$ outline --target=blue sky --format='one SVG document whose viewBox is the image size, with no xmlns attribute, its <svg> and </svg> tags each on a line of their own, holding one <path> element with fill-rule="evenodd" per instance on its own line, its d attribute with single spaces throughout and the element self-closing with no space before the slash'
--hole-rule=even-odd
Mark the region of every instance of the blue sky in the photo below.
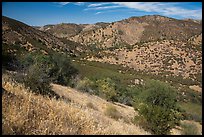
<svg viewBox="0 0 204 137">
<path fill-rule="evenodd" d="M 34 26 L 41 26 L 49 24 L 70 23 L 84 24 L 88 23 L 105 22 L 112 22 L 117 21 L 134 16 L 152 15 L 156 14 L 175 18 L 180 19 L 188 18 L 197 19 L 202 19 L 202 2 L 2 2 L 2 15 L 21 21 L 29 25 Z"/>
</svg>

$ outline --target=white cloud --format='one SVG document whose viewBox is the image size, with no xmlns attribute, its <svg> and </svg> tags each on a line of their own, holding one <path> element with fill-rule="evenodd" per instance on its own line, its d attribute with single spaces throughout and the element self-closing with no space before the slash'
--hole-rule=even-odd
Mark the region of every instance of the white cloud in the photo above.
<svg viewBox="0 0 204 137">
<path fill-rule="evenodd" d="M 182 3 L 175 2 L 171 3 L 173 2 L 97 2 L 99 3 L 95 3 L 87 4 L 87 8 L 84 9 L 84 11 L 91 10 L 104 10 L 120 8 L 126 8 L 131 9 L 136 11 L 147 12 L 146 14 L 154 12 L 152 13 L 154 13 L 166 16 L 175 16 L 183 18 L 187 18 L 202 19 L 202 9 L 187 9 L 181 6 Z M 85 4 L 85 2 L 56 2 L 62 6 L 64 6 L 71 3 L 79 6 Z M 101 12 L 97 12 L 94 14 L 98 14 L 105 13 L 100 11 Z"/>
<path fill-rule="evenodd" d="M 113 2 L 113 4 L 119 5 L 130 8 L 141 11 L 148 12 L 155 12 L 163 15 L 170 16 L 168 15 L 179 16 L 185 18 L 192 18 L 201 19 L 202 17 L 202 9 L 198 9 L 194 10 L 190 9 L 186 9 L 178 6 L 178 3 L 171 3 L 153 2 Z"/>
<path fill-rule="evenodd" d="M 89 4 L 88 7 L 96 7 L 104 5 L 110 4 L 112 3 L 95 3 L 93 4 Z"/>
<path fill-rule="evenodd" d="M 86 2 L 72 2 L 76 5 L 80 5 L 79 6 L 84 4 Z"/>
<path fill-rule="evenodd" d="M 54 2 L 59 4 L 63 6 L 64 6 L 71 3 L 79 6 L 84 4 L 84 2 Z"/>
<path fill-rule="evenodd" d="M 69 4 L 71 2 L 56 2 L 59 4 L 63 6 Z"/>
<path fill-rule="evenodd" d="M 108 6 L 96 7 L 84 9 L 85 10 L 97 10 L 110 9 L 124 7 L 119 5 L 118 5 L 114 5 L 112 6 Z"/>
<path fill-rule="evenodd" d="M 106 10 L 100 11 L 95 14 L 98 14 L 109 13 L 112 12 L 110 13 L 117 12 L 128 12 L 132 10 L 129 9 L 109 9 L 111 10 Z M 135 12 L 134 11 L 134 13 L 135 13 Z"/>
</svg>

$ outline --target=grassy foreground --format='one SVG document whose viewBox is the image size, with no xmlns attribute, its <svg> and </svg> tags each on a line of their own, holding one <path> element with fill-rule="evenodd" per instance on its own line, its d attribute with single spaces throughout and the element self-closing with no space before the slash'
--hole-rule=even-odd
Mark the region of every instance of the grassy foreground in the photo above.
<svg viewBox="0 0 204 137">
<path fill-rule="evenodd" d="M 149 133 L 132 124 L 129 124 L 122 121 L 118 121 L 111 118 L 105 117 L 106 120 L 102 120 L 98 121 L 95 116 L 98 111 L 87 107 L 86 110 L 82 109 L 80 105 L 76 105 L 75 103 L 71 102 L 66 102 L 62 99 L 59 100 L 47 98 L 40 95 L 35 95 L 28 90 L 30 89 L 25 89 L 23 85 L 16 83 L 10 79 L 8 75 L 3 75 L 2 78 L 3 95 L 2 96 L 2 134 L 27 135 L 60 135 L 67 134 L 65 135 L 74 134 L 149 134 Z M 102 122 L 106 121 L 106 123 Z"/>
</svg>

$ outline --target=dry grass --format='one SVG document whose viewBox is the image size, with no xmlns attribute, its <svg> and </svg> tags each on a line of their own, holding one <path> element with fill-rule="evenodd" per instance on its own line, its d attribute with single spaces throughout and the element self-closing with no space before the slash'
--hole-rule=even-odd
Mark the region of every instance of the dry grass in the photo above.
<svg viewBox="0 0 204 137">
<path fill-rule="evenodd" d="M 25 89 L 23 85 L 11 81 L 8 75 L 2 75 L 2 86 L 6 91 L 3 92 L 2 99 L 2 134 L 12 134 L 35 135 L 57 135 L 57 134 L 61 135 L 66 134 L 66 135 L 73 134 L 149 134 L 149 133 L 138 127 L 132 124 L 128 124 L 122 121 L 117 121 L 113 119 L 107 117 L 99 111 L 84 107 L 79 104 L 72 101 L 70 102 L 65 102 L 64 100 L 60 100 L 52 99 L 44 97 L 28 92 L 28 89 Z"/>
</svg>

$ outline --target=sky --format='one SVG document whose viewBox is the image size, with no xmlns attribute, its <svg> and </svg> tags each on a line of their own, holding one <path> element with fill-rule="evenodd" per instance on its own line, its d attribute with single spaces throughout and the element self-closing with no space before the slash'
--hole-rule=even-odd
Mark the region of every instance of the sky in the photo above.
<svg viewBox="0 0 204 137">
<path fill-rule="evenodd" d="M 192 18 L 193 19 L 202 19 L 202 2 L 2 2 L 2 15 L 12 18 L 25 23 L 31 26 L 43 26 L 49 24 L 71 23 L 82 24 L 93 24 L 99 22 L 112 22 L 117 21 L 128 18 L 133 16 L 156 15 L 160 15 L 180 19 Z"/>
</svg>

